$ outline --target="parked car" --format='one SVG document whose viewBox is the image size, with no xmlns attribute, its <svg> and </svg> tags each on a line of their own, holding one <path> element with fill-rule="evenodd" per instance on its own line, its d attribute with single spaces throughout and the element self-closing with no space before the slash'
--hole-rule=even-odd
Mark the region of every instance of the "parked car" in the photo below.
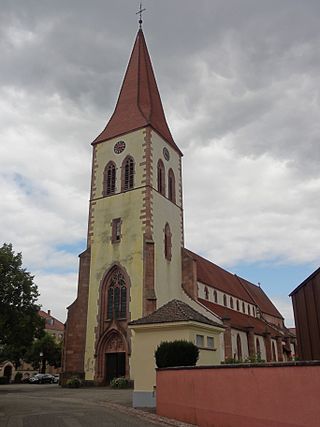
<svg viewBox="0 0 320 427">
<path fill-rule="evenodd" d="M 39 384 L 50 383 L 52 383 L 51 384 L 55 382 L 55 379 L 53 375 L 49 374 L 36 374 L 29 379 L 29 383 Z"/>
<path fill-rule="evenodd" d="M 54 377 L 54 381 L 52 382 L 56 383 L 59 383 L 59 376 L 60 378 L 59 374 L 54 374 L 53 377 Z"/>
</svg>

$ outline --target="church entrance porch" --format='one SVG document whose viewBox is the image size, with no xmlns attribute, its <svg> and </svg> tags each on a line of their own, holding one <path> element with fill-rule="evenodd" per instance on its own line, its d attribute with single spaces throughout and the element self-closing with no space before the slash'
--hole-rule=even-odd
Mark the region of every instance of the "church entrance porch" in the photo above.
<svg viewBox="0 0 320 427">
<path fill-rule="evenodd" d="M 117 352 L 115 353 L 106 353 L 106 383 L 109 384 L 113 378 L 124 377 L 126 373 L 126 353 L 124 352 Z"/>
</svg>

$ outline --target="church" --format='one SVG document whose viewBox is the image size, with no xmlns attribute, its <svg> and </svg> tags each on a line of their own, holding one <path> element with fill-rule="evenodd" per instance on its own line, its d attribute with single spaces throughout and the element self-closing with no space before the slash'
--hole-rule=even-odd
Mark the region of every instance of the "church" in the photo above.
<svg viewBox="0 0 320 427">
<path fill-rule="evenodd" d="M 93 142 L 91 186 L 86 250 L 80 254 L 77 298 L 69 307 L 65 329 L 62 382 L 75 375 L 88 383 L 107 384 L 115 377 L 124 376 L 135 381 L 135 390 L 149 394 L 152 383 L 143 385 L 148 368 L 154 371 L 154 347 L 162 341 L 180 338 L 192 340 L 200 349 L 199 363 L 208 365 L 238 360 L 290 361 L 294 353 L 294 337 L 284 325 L 283 317 L 261 288 L 236 275 L 229 272 L 184 247 L 183 197 L 181 164 L 182 154 L 171 133 L 167 123 L 144 35 L 141 27 L 137 34 L 114 112 L 104 129 Z"/>
</svg>

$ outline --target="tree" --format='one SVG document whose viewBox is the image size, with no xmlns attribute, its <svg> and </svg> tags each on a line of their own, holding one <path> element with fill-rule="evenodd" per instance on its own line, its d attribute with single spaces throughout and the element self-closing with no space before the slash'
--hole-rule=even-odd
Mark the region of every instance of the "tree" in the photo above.
<svg viewBox="0 0 320 427">
<path fill-rule="evenodd" d="M 15 254 L 11 244 L 4 244 L 0 249 L 0 360 L 9 359 L 18 367 L 20 363 L 32 345 L 35 338 L 39 338 L 43 335 L 44 323 L 43 319 L 38 315 L 39 307 L 36 303 L 39 296 L 37 287 L 33 281 L 33 276 L 22 267 L 22 257 L 21 253 Z"/>
<path fill-rule="evenodd" d="M 57 368 L 61 366 L 61 343 L 57 343 L 54 337 L 50 333 L 45 332 L 43 336 L 39 339 L 34 341 L 33 345 L 29 351 L 26 355 L 25 360 L 33 365 L 34 368 L 40 370 L 41 373 L 45 373 L 46 369 L 46 365 L 48 364 Z"/>
</svg>

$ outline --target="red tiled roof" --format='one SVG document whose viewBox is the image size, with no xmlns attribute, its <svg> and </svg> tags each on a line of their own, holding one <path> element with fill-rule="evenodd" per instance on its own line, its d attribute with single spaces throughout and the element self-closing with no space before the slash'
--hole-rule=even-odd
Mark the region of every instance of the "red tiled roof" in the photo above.
<svg viewBox="0 0 320 427">
<path fill-rule="evenodd" d="M 236 275 L 232 274 L 206 259 L 190 251 L 185 249 L 190 256 L 196 261 L 197 269 L 197 280 L 202 283 L 215 288 L 221 291 L 248 302 L 254 305 L 254 302 L 250 296 L 239 282 Z"/>
<path fill-rule="evenodd" d="M 266 332 L 270 332 L 273 337 L 279 335 L 279 331 L 268 324 L 262 320 L 225 307 L 211 302 L 203 299 L 198 300 L 215 314 L 222 318 L 226 317 L 230 319 L 231 327 L 245 331 L 249 327 L 254 327 L 254 333 L 262 335 Z"/>
<path fill-rule="evenodd" d="M 42 310 L 39 310 L 39 314 L 43 319 L 47 319 L 49 318 L 53 320 L 53 324 L 51 325 L 47 323 L 45 325 L 45 329 L 64 332 L 64 324 L 57 319 L 52 316 L 52 315 L 47 313 Z"/>
<path fill-rule="evenodd" d="M 160 96 L 154 74 L 151 61 L 142 30 L 140 29 L 138 32 L 125 75 L 114 113 L 101 134 L 94 140 L 93 144 L 122 135 L 129 132 L 149 125 L 156 131 L 176 150 L 180 152 L 173 139 L 166 120 Z"/>
<path fill-rule="evenodd" d="M 262 312 L 270 315 L 275 317 L 283 319 L 283 317 L 267 296 L 262 289 L 258 286 L 257 286 L 238 276 L 238 278 L 243 285 L 247 290 L 256 304 L 260 309 Z"/>
<path fill-rule="evenodd" d="M 236 275 L 232 274 L 206 259 L 190 251 L 185 249 L 190 256 L 195 260 L 197 265 L 197 280 L 202 283 L 243 300 L 259 307 L 262 312 L 278 318 L 283 319 L 283 317 L 260 287 Z"/>
<path fill-rule="evenodd" d="M 223 328 L 223 325 L 213 321 L 209 319 L 200 313 L 195 310 L 187 304 L 179 300 L 172 300 L 167 303 L 152 313 L 142 318 L 133 321 L 128 324 L 133 325 L 144 325 L 162 323 L 193 321 Z"/>
</svg>

